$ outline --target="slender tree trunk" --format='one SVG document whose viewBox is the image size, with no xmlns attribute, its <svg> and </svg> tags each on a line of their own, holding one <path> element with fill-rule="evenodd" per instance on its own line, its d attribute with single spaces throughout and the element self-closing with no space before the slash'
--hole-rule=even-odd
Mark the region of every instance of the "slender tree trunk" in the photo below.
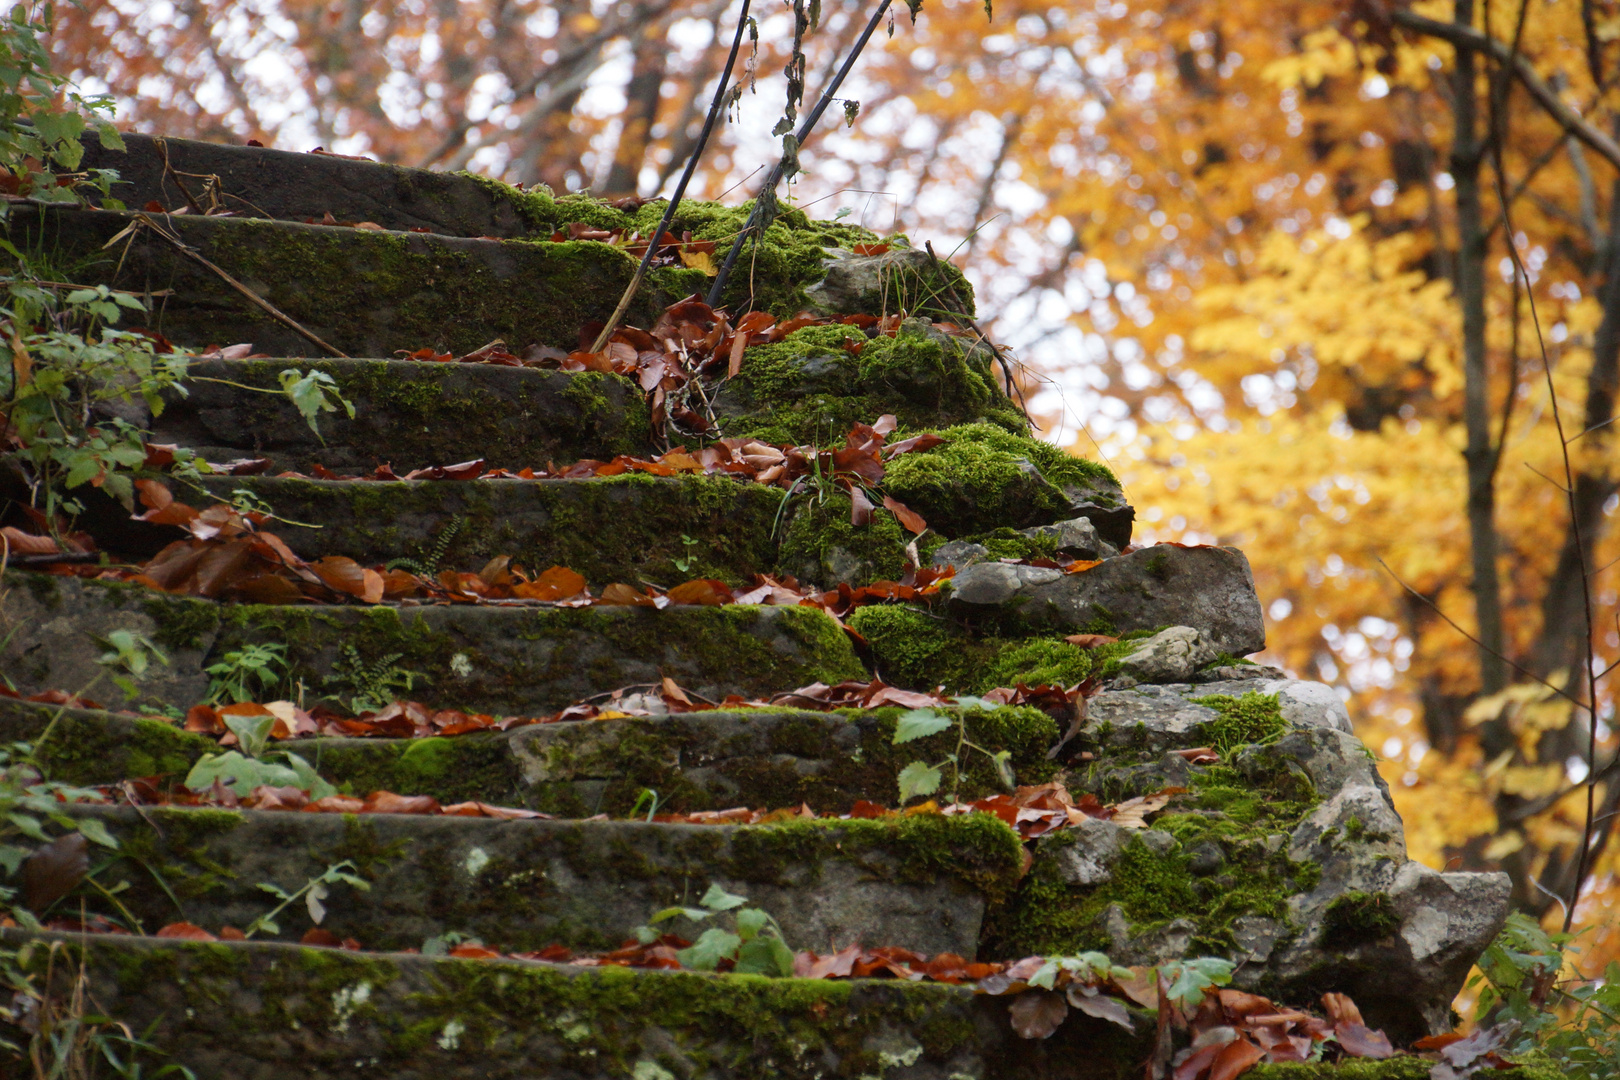
<svg viewBox="0 0 1620 1080">
<path fill-rule="evenodd" d="M 1620 180 L 1611 187 L 1609 232 L 1602 250 L 1603 285 L 1599 294 L 1604 312 L 1593 342 L 1592 365 L 1587 377 L 1585 408 L 1581 430 L 1588 432 L 1572 445 L 1578 470 L 1574 479 L 1574 521 L 1567 526 L 1558 561 L 1542 602 L 1542 633 L 1532 657 L 1533 668 L 1542 676 L 1561 669 L 1573 671 L 1581 662 L 1587 625 L 1583 602 L 1582 575 L 1592 573 L 1592 556 L 1606 522 L 1601 508 L 1616 486 L 1605 472 L 1579 468 L 1581 463 L 1610 460 L 1617 390 L 1620 386 Z M 1575 525 L 1584 542 L 1584 565 L 1576 539 Z"/>
<path fill-rule="evenodd" d="M 1462 312 L 1464 345 L 1467 500 L 1472 562 L 1472 590 L 1475 601 L 1482 690 L 1489 695 L 1506 686 L 1506 666 L 1496 655 L 1504 652 L 1504 637 L 1497 561 L 1498 537 L 1494 522 L 1494 484 L 1497 457 L 1492 442 L 1486 347 L 1485 274 L 1486 235 L 1483 230 L 1480 179 L 1484 154 L 1478 134 L 1476 91 L 1476 57 L 1472 51 L 1459 47 L 1456 51 L 1453 104 L 1455 124 L 1451 171 L 1455 185 L 1459 239 L 1455 291 Z M 1455 0 L 1454 21 L 1463 26 L 1472 26 L 1473 0 Z"/>
<path fill-rule="evenodd" d="M 635 45 L 632 74 L 625 90 L 627 103 L 621 117 L 622 126 L 612 166 L 600 193 L 605 199 L 637 195 L 639 175 L 646 158 L 652 126 L 656 123 L 665 74 L 668 46 L 663 36 L 661 23 L 655 22 L 643 27 Z"/>
</svg>

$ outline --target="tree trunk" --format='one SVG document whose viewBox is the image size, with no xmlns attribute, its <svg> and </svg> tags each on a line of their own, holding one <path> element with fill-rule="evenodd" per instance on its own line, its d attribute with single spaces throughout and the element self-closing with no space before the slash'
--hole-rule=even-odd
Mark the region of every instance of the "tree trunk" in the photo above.
<svg viewBox="0 0 1620 1080">
<path fill-rule="evenodd" d="M 601 197 L 610 199 L 637 195 L 640 170 L 646 160 L 652 126 L 656 123 L 666 66 L 667 44 L 662 33 L 661 22 L 644 26 L 635 44 L 632 74 L 625 90 L 627 103 L 621 117 L 621 129 L 612 167 L 601 189 Z"/>
<path fill-rule="evenodd" d="M 1476 59 L 1474 52 L 1460 47 L 1456 51 L 1453 101 L 1455 130 L 1450 170 L 1455 183 L 1459 238 L 1455 291 L 1463 319 L 1464 350 L 1467 501 L 1472 560 L 1472 592 L 1475 600 L 1482 691 L 1488 695 L 1506 686 L 1506 665 L 1497 656 L 1505 650 L 1497 561 L 1498 537 L 1494 522 L 1494 483 L 1497 455 L 1491 439 L 1491 417 L 1486 349 L 1485 272 L 1486 236 L 1483 230 L 1480 179 L 1484 151 L 1477 132 Z M 1473 0 L 1455 0 L 1454 21 L 1463 26 L 1472 26 Z"/>
</svg>

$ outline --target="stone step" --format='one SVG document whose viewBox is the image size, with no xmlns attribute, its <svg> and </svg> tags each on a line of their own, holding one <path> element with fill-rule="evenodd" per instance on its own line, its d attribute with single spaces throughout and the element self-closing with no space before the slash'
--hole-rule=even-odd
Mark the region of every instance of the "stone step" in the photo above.
<svg viewBox="0 0 1620 1080">
<path fill-rule="evenodd" d="M 1247 559 L 1237 548 L 1159 544 L 1116 557 L 1078 573 L 1032 566 L 987 562 L 969 566 L 948 582 L 948 610 L 973 625 L 1010 632 L 1088 632 L 1121 633 L 1171 626 L 1188 626 L 1200 631 L 1226 653 L 1240 657 L 1266 647 L 1263 618 Z"/>
<path fill-rule="evenodd" d="M 196 214 L 210 208 L 208 177 L 216 178 L 220 207 L 238 215 L 294 221 L 323 220 L 327 214 L 343 222 L 369 221 L 391 231 L 424 230 L 447 236 L 522 238 L 569 220 L 566 212 L 542 221 L 536 212 L 549 199 L 469 174 L 417 169 L 323 153 L 308 153 L 125 133 L 123 152 L 104 148 L 94 134 L 86 134 L 83 169 L 110 168 L 120 174 L 112 195 L 134 211 L 154 200 L 171 211 L 186 207 Z M 578 199 L 582 210 L 593 205 L 589 200 Z M 188 207 L 188 192 L 197 206 Z"/>
<path fill-rule="evenodd" d="M 940 761 L 956 749 L 954 730 L 897 747 L 891 741 L 899 708 L 827 713 L 782 709 L 721 710 L 670 716 L 568 722 L 446 737 L 410 738 L 316 738 L 276 744 L 318 764 L 320 774 L 345 793 L 362 797 L 376 790 L 433 797 L 446 804 L 471 800 L 535 809 L 562 817 L 627 816 L 647 788 L 657 793 L 659 812 L 681 813 L 744 806 L 756 809 L 792 808 L 804 803 L 820 814 L 847 813 L 859 799 L 891 807 L 898 799 L 897 774 L 912 760 Z M 34 742 L 51 727 L 36 755 L 47 775 L 60 781 L 97 786 L 160 773 L 180 779 L 203 754 L 218 752 L 214 738 L 185 732 L 174 721 L 0 699 L 0 742 Z M 1034 709 L 1006 708 L 968 714 L 968 737 L 988 750 L 1011 750 L 1010 764 L 1021 783 L 1045 783 L 1057 769 L 1044 755 L 1059 735 L 1055 721 Z M 975 755 L 966 760 L 959 795 L 969 801 L 1002 790 L 988 759 Z"/>
<path fill-rule="evenodd" d="M 776 568 L 775 522 L 782 505 L 782 489 L 716 476 L 658 477 L 635 473 L 597 479 L 362 482 L 320 481 L 250 477 L 209 479 L 204 486 L 225 499 L 233 489 L 245 489 L 264 499 L 282 519 L 268 526 L 304 559 L 343 554 L 368 566 L 406 557 L 422 562 L 438 554 L 434 569 L 479 570 L 489 559 L 505 554 L 535 575 L 555 564 L 581 572 L 597 589 L 613 582 L 651 581 L 667 588 L 700 577 L 721 578 L 735 585 Z"/>
<path fill-rule="evenodd" d="M 153 217 L 159 225 L 326 343 L 350 356 L 374 357 L 427 347 L 461 356 L 499 338 L 520 355 L 531 344 L 577 349 L 582 325 L 607 318 L 633 274 L 636 262 L 624 251 L 599 242 L 508 242 L 226 217 Z M 137 292 L 172 290 L 172 295 L 157 300 L 146 324 L 180 346 L 252 343 L 257 351 L 279 356 L 326 356 L 328 352 L 254 305 L 215 272 L 191 259 L 144 226 L 107 248 L 112 239 L 138 220 L 135 213 L 20 205 L 10 216 L 12 241 L 22 248 L 47 250 L 74 280 L 99 282 Z M 664 306 L 703 287 L 701 270 L 654 269 L 626 319 L 646 326 Z"/>
<path fill-rule="evenodd" d="M 389 696 L 498 715 L 543 715 L 593 695 L 635 684 L 656 685 L 664 676 L 713 701 L 733 693 L 753 697 L 820 681 L 830 683 L 866 676 L 847 636 L 830 617 L 812 607 L 751 605 L 563 608 L 487 606 L 294 606 L 227 604 L 167 594 L 136 585 L 19 572 L 7 575 L 6 641 L 0 662 L 17 689 L 25 693 L 49 689 L 83 692 L 91 684 L 108 685 L 99 663 L 107 633 L 122 629 L 143 635 L 168 653 L 169 664 L 155 665 L 139 687 L 141 702 L 185 706 L 203 699 L 209 680 L 204 668 L 246 642 L 283 645 L 287 663 L 283 689 L 295 695 L 300 682 L 311 701 L 324 694 L 353 695 L 367 677 L 355 676 L 352 659 L 396 679 Z M 404 672 L 414 673 L 411 687 L 404 687 Z"/>
<path fill-rule="evenodd" d="M 332 883 L 322 928 L 376 949 L 420 948 L 427 939 L 456 931 L 505 951 L 533 951 L 557 942 L 582 952 L 617 949 L 657 912 L 672 905 L 693 905 L 715 883 L 776 915 L 787 941 L 829 952 L 856 943 L 973 956 L 986 906 L 1010 896 L 1021 870 L 1022 848 L 1015 834 L 992 815 L 928 816 L 854 821 L 824 820 L 753 826 L 693 825 L 623 821 L 502 820 L 470 817 L 75 805 L 63 809 L 70 817 L 100 820 L 120 846 L 98 880 L 149 933 L 171 921 L 243 929 L 277 905 L 261 886 L 269 883 L 291 894 L 333 865 L 347 861 L 369 888 Z M 288 908 L 264 936 L 296 941 L 314 924 L 302 904 Z M 88 909 L 116 917 L 120 911 L 95 902 L 96 890 L 85 890 Z M 62 911 L 77 911 L 78 897 L 69 896 Z"/>
<path fill-rule="evenodd" d="M 207 943 L 109 935 L 29 934 L 5 929 L 0 938 L 11 949 L 24 942 L 59 943 L 54 959 L 64 994 L 82 959 L 91 996 L 110 1016 L 147 1037 L 164 1056 L 144 1060 L 185 1065 L 201 1080 L 239 1080 L 294 1075 L 312 1080 L 348 1080 L 358 1074 L 389 1080 L 524 1080 L 540 1075 L 586 1080 L 823 1080 L 887 1077 L 908 1080 L 1121 1080 L 1139 1077 L 1154 1040 L 1152 1016 L 1138 1012 L 1135 1034 L 1073 1010 L 1050 1039 L 1028 1040 L 1015 1036 L 1008 1017 L 1009 998 L 974 994 L 969 986 L 895 980 L 808 980 L 351 952 L 258 941 Z M 54 950 L 35 947 L 26 963 L 43 980 Z M 1315 1080 L 1336 1080 L 1338 1073 L 1324 1065 Z M 1530 1080 L 1507 1071 L 1500 1080 Z"/>
<path fill-rule="evenodd" d="M 591 372 L 569 373 L 492 365 L 391 360 L 286 358 L 262 360 L 196 360 L 191 363 L 186 395 L 171 395 L 162 413 L 149 419 L 152 442 L 183 445 L 214 463 L 250 457 L 270 457 L 273 471 L 309 472 L 316 463 L 336 472 L 369 472 L 380 463 L 390 463 L 397 473 L 480 458 L 491 468 L 518 469 L 586 459 L 609 460 L 619 454 L 646 456 L 652 447 L 645 396 L 628 378 Z M 279 374 L 289 368 L 331 375 L 339 394 L 356 407 L 353 420 L 341 410 L 321 415 L 318 436 L 279 389 Z M 222 380 L 271 393 L 254 393 L 211 380 Z"/>
<path fill-rule="evenodd" d="M 625 211 L 584 194 L 555 196 L 543 187 L 525 191 L 471 173 L 446 173 L 328 155 L 233 146 L 128 135 L 125 152 L 106 150 L 90 135 L 83 168 L 115 168 L 127 182 L 116 187 L 113 195 L 134 212 L 154 200 L 170 211 L 188 209 L 186 216 L 163 218 L 172 225 L 209 209 L 213 200 L 205 194 L 205 177 L 218 177 L 219 207 L 234 214 L 293 223 L 322 222 L 327 214 L 346 227 L 366 221 L 388 231 L 470 239 L 544 240 L 576 223 L 593 229 L 650 236 L 659 225 L 667 203 L 657 199 Z M 748 273 L 732 275 L 723 301 L 735 311 L 758 309 L 786 318 L 806 309 L 842 314 L 887 314 L 903 309 L 914 314 L 973 315 L 973 290 L 956 268 L 927 253 L 900 246 L 878 255 L 854 256 L 854 246 L 882 243 L 875 234 L 853 225 L 812 220 L 795 208 L 783 207 L 758 250 L 750 249 Z M 736 207 L 685 199 L 670 226 L 669 233 L 715 244 L 723 252 L 753 209 L 748 201 Z M 703 275 L 694 269 L 671 278 L 689 286 L 671 293 L 670 299 L 708 290 Z M 181 179 L 197 204 L 189 207 L 174 172 L 195 174 Z M 624 281 L 607 297 L 602 319 L 615 303 Z"/>
</svg>

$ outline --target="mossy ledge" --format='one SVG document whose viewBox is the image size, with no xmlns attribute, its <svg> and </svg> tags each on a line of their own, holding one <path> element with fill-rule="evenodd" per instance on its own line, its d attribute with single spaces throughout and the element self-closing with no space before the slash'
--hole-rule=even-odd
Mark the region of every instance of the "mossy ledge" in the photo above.
<svg viewBox="0 0 1620 1080">
<path fill-rule="evenodd" d="M 146 1032 L 167 1061 L 188 1065 L 204 1080 L 275 1074 L 330 1080 L 354 1076 L 357 1060 L 379 1076 L 434 1075 L 453 1080 L 516 1080 L 533 1076 L 539 1062 L 547 1074 L 597 1078 L 729 1077 L 735 1080 L 850 1080 L 901 1076 L 933 1080 L 1123 1080 L 1140 1075 L 1140 1063 L 1151 1049 L 1151 1017 L 1138 1012 L 1135 1034 L 1074 1012 L 1049 1040 L 1020 1040 L 1007 1020 L 1008 999 L 975 995 L 967 987 L 893 980 L 806 980 L 504 962 L 351 953 L 270 943 L 198 943 L 52 934 L 35 942 L 25 961 L 30 971 L 78 971 L 81 958 L 95 998 L 136 1031 Z M 14 931 L 3 931 L 8 947 L 26 940 Z"/>
</svg>

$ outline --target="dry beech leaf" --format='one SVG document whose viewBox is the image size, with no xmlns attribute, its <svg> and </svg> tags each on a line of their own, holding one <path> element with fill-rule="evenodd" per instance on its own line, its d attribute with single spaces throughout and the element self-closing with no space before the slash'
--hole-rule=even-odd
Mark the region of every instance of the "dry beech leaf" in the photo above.
<svg viewBox="0 0 1620 1080">
<path fill-rule="evenodd" d="M 38 849 L 23 862 L 24 897 L 28 908 L 35 913 L 41 912 L 75 888 L 89 871 L 88 842 L 82 834 L 75 831 L 64 835 Z"/>
<path fill-rule="evenodd" d="M 1029 990 L 1016 996 L 1009 1008 L 1011 1024 L 1016 1033 L 1025 1039 L 1044 1039 L 1050 1037 L 1058 1028 L 1068 1013 L 1068 1005 L 1062 993 L 1042 990 Z"/>
</svg>

